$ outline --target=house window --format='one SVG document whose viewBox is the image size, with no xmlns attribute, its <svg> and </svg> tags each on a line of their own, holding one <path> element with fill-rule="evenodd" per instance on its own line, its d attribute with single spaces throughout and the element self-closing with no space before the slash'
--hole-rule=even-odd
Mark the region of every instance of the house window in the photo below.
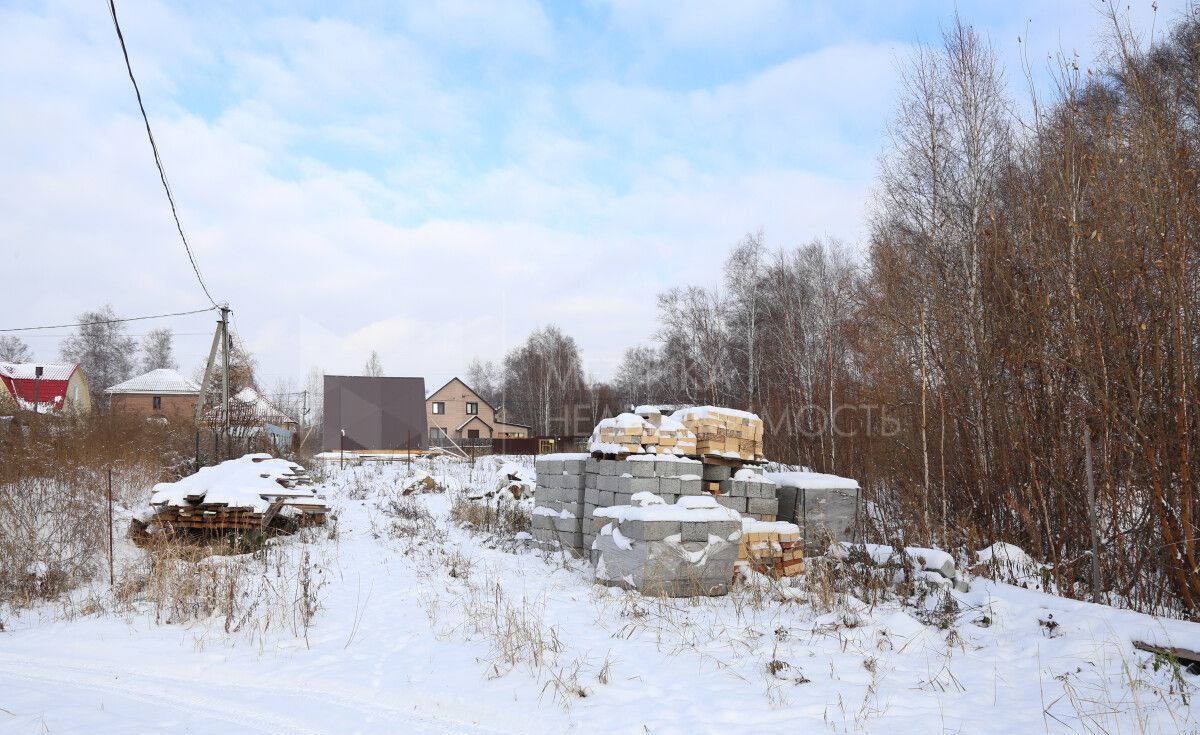
<svg viewBox="0 0 1200 735">
<path fill-rule="evenodd" d="M 161 410 L 162 406 L 162 400 L 161 396 L 153 396 L 153 408 L 156 410 Z"/>
<path fill-rule="evenodd" d="M 466 402 L 466 415 L 478 415 L 478 402 Z"/>
<path fill-rule="evenodd" d="M 445 402 L 437 401 L 432 403 L 432 414 L 437 415 L 445 414 Z"/>
<path fill-rule="evenodd" d="M 431 440 L 437 440 L 442 438 L 446 436 L 444 429 L 440 427 L 429 427 L 429 436 Z"/>
<path fill-rule="evenodd" d="M 480 433 L 478 429 L 468 429 L 468 439 L 476 439 L 480 438 Z"/>
</svg>

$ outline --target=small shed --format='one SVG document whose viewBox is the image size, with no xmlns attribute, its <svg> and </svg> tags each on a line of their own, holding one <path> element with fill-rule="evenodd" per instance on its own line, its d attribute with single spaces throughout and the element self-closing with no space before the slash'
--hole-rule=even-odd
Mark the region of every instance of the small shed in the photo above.
<svg viewBox="0 0 1200 735">
<path fill-rule="evenodd" d="M 862 502 L 861 489 L 856 480 L 835 475 L 805 471 L 791 472 L 769 472 L 765 475 L 776 483 L 779 503 L 778 520 L 793 523 L 800 527 L 806 548 L 812 550 L 820 549 L 829 538 L 838 541 L 855 542 Z"/>
</svg>

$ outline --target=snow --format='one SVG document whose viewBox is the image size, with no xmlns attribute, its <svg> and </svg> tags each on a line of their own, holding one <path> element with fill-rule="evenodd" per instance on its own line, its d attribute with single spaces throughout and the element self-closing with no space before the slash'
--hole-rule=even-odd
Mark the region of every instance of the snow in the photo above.
<svg viewBox="0 0 1200 735">
<path fill-rule="evenodd" d="M 174 370 L 164 368 L 160 368 L 135 377 L 108 388 L 105 392 L 110 394 L 117 393 L 187 394 L 198 394 L 200 389 L 198 384 Z"/>
<path fill-rule="evenodd" d="M 662 461 L 675 462 L 683 464 L 690 464 L 698 466 L 702 466 L 702 461 L 672 454 L 651 454 L 649 455 L 640 455 L 627 457 L 627 461 L 650 461 L 648 462 Z"/>
<path fill-rule="evenodd" d="M 690 419 L 701 419 L 715 416 L 718 417 L 729 416 L 757 421 L 761 420 L 757 414 L 742 410 L 723 407 L 709 406 L 699 406 L 680 409 L 673 413 L 671 418 L 680 422 Z"/>
<path fill-rule="evenodd" d="M 608 518 L 618 521 L 676 521 L 703 522 L 739 520 L 741 516 L 738 512 L 720 505 L 711 496 L 683 496 L 674 504 L 666 504 L 659 496 L 649 493 L 638 493 L 637 495 L 650 496 L 659 502 L 654 502 L 642 497 L 642 504 L 605 507 L 593 510 L 593 518 Z"/>
<path fill-rule="evenodd" d="M 860 602 L 852 593 L 830 606 L 802 578 L 765 584 L 719 598 L 660 600 L 595 585 L 589 564 L 531 551 L 524 539 L 472 534 L 448 520 L 452 496 L 432 493 L 403 499 L 431 512 L 435 528 L 419 539 L 394 538 L 383 531 L 383 507 L 411 475 L 402 461 L 341 468 L 331 462 L 328 481 L 319 487 L 338 517 L 336 530 L 287 539 L 281 548 L 296 560 L 306 553 L 325 571 L 320 610 L 306 638 L 288 626 L 228 632 L 223 618 L 161 625 L 151 603 L 123 613 L 86 608 L 89 599 L 109 600 L 107 583 L 81 591 L 73 605 L 52 603 L 18 614 L 0 606 L 0 733 L 185 732 L 200 735 L 235 733 L 532 733 L 664 734 L 809 732 L 908 735 L 931 733 L 1156 733 L 1196 731 L 1198 725 L 1179 688 L 1195 701 L 1197 677 L 1152 666 L 1152 656 L 1133 649 L 1131 641 L 1200 649 L 1200 626 L 1057 597 L 976 577 L 968 593 L 945 591 L 960 608 L 949 631 L 929 624 L 894 601 Z M 453 476 L 465 487 L 496 485 L 501 462 L 414 461 L 413 468 L 436 477 Z M 144 553 L 117 533 L 117 573 Z M 560 696 L 557 681 L 581 686 L 587 696 Z M 124 528 L 134 508 L 118 509 L 118 528 Z M 993 549 L 992 556 L 1018 557 L 1017 548 Z M 548 645 L 521 645 L 520 631 Z M 451 575 L 450 557 L 470 561 Z"/>
<path fill-rule="evenodd" d="M 537 458 L 540 461 L 544 460 L 559 461 L 585 460 L 592 456 L 588 453 L 553 453 L 551 454 L 538 455 Z"/>
<path fill-rule="evenodd" d="M 790 472 L 765 472 L 766 477 L 783 487 L 794 487 L 802 489 L 839 489 L 856 490 L 860 488 L 856 480 L 829 474 L 799 471 Z"/>
<path fill-rule="evenodd" d="M 199 472 L 175 482 L 155 484 L 150 500 L 150 505 L 189 506 L 194 504 L 187 498 L 200 498 L 197 502 L 251 508 L 256 512 L 265 512 L 276 497 L 321 500 L 313 486 L 283 487 L 277 480 L 303 469 L 294 463 L 265 454 L 248 454 L 240 458 L 223 462 L 215 466 L 202 468 Z"/>
<path fill-rule="evenodd" d="M 0 375 L 19 380 L 36 380 L 36 368 L 40 366 L 44 369 L 40 380 L 47 381 L 64 381 L 69 379 L 78 365 L 77 363 L 56 364 L 52 363 L 14 363 L 0 362 Z"/>
<path fill-rule="evenodd" d="M 778 484 L 766 475 L 747 468 L 741 468 L 736 471 L 732 477 L 736 480 L 756 483 L 773 484 Z"/>
</svg>

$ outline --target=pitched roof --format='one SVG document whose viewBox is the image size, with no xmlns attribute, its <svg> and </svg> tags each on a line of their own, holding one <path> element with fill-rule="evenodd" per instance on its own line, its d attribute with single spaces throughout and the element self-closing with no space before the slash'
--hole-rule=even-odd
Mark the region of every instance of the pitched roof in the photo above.
<svg viewBox="0 0 1200 735">
<path fill-rule="evenodd" d="M 62 381 L 69 380 L 71 376 L 78 367 L 78 363 L 60 364 L 34 363 L 10 363 L 0 362 L 0 375 L 17 380 L 34 380 L 36 376 L 36 367 L 43 367 L 42 381 Z"/>
<path fill-rule="evenodd" d="M 156 369 L 108 388 L 105 393 L 199 394 L 199 386 L 193 381 L 174 370 L 168 369 Z"/>
<path fill-rule="evenodd" d="M 436 394 L 450 385 L 455 382 L 461 384 L 464 388 L 494 411 L 497 409 L 462 379 L 457 377 L 453 377 L 440 387 L 426 396 L 426 402 L 430 402 Z"/>
<path fill-rule="evenodd" d="M 469 424 L 477 420 L 485 426 L 491 429 L 492 427 L 484 421 L 477 415 L 473 415 L 457 427 L 456 431 L 460 431 L 464 428 Z"/>
</svg>

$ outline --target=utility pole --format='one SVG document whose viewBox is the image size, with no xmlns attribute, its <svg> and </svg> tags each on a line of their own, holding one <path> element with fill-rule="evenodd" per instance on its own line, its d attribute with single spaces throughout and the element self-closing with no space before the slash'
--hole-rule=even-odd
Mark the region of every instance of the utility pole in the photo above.
<svg viewBox="0 0 1200 735">
<path fill-rule="evenodd" d="M 35 414 L 39 413 L 40 409 L 39 405 L 40 401 L 40 380 L 43 374 L 43 366 L 35 366 L 35 379 L 34 402 L 34 406 Z"/>
<path fill-rule="evenodd" d="M 194 414 L 194 421 L 196 425 L 197 469 L 199 469 L 199 440 L 200 426 L 206 402 L 207 393 L 210 386 L 216 359 L 218 345 L 223 341 L 224 330 L 224 312 L 222 312 L 222 318 L 217 321 L 204 373 Z M 215 426 L 212 459 L 216 461 L 218 454 L 218 445 L 216 436 Z"/>
<path fill-rule="evenodd" d="M 221 314 L 221 327 L 223 348 L 222 353 L 222 407 L 223 423 L 222 427 L 225 443 L 226 458 L 228 458 L 230 425 L 229 384 L 229 364 L 230 338 L 228 330 L 228 315 L 230 310 L 227 304 L 222 304 L 220 308 Z"/>
</svg>

